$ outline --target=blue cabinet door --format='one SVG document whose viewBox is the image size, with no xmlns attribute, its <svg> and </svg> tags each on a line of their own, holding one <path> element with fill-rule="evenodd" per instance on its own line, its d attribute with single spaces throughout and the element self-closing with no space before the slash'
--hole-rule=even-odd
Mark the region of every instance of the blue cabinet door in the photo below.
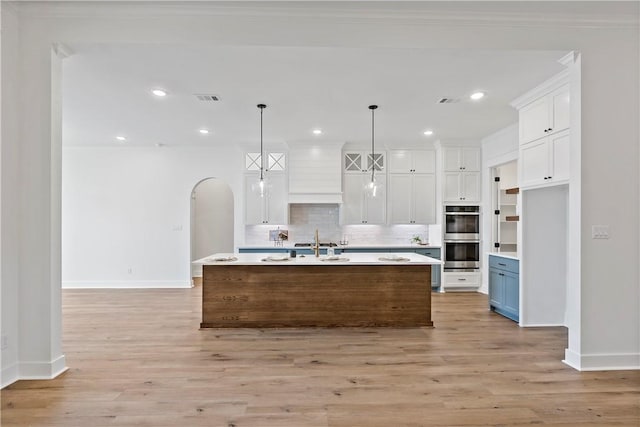
<svg viewBox="0 0 640 427">
<path fill-rule="evenodd" d="M 494 268 L 489 268 L 489 300 L 490 308 L 495 309 L 502 309 L 504 304 L 504 281 L 501 270 Z"/>
<path fill-rule="evenodd" d="M 516 321 L 519 321 L 519 275 L 509 272 L 504 272 L 504 298 L 503 309 L 506 316 Z"/>
</svg>

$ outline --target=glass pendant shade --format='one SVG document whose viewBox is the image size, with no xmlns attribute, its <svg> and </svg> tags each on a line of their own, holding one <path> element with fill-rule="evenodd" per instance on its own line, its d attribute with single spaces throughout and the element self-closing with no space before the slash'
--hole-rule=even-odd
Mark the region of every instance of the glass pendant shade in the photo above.
<svg viewBox="0 0 640 427">
<path fill-rule="evenodd" d="M 251 188 L 252 192 L 261 197 L 268 197 L 269 195 L 270 185 L 266 177 L 264 176 L 258 178 L 258 180 L 253 183 Z"/>
<path fill-rule="evenodd" d="M 375 171 L 376 166 L 375 161 L 371 165 L 371 177 L 369 181 L 365 184 L 364 189 L 364 193 L 366 197 L 370 198 L 374 198 L 378 196 L 380 192 L 379 185 L 376 180 Z M 372 125 L 371 130 L 371 158 L 374 159 L 376 158 L 375 153 L 375 146 L 374 139 L 375 131 L 374 113 L 378 106 L 376 105 L 371 105 L 368 107 L 371 111 L 371 120 Z"/>
<path fill-rule="evenodd" d="M 374 198 L 378 196 L 380 192 L 379 189 L 379 185 L 376 179 L 373 175 L 372 178 L 368 180 L 364 187 L 364 190 L 366 197 L 370 198 Z"/>
</svg>

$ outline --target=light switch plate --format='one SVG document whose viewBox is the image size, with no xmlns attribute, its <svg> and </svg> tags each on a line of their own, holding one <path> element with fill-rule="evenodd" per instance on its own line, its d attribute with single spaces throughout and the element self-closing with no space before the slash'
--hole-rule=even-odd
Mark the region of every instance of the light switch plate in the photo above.
<svg viewBox="0 0 640 427">
<path fill-rule="evenodd" d="M 609 225 L 593 225 L 592 228 L 592 239 L 610 239 Z"/>
</svg>

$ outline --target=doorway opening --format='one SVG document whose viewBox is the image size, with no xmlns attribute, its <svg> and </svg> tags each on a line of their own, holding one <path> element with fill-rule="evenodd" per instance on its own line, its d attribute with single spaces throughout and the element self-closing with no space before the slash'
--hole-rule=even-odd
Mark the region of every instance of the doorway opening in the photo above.
<svg viewBox="0 0 640 427">
<path fill-rule="evenodd" d="M 202 273 L 202 266 L 193 264 L 192 262 L 215 253 L 232 253 L 234 249 L 234 203 L 233 192 L 227 183 L 219 179 L 211 177 L 202 180 L 195 185 L 191 193 L 190 241 L 191 241 L 190 268 L 192 280 L 192 285 L 201 283 Z"/>
</svg>

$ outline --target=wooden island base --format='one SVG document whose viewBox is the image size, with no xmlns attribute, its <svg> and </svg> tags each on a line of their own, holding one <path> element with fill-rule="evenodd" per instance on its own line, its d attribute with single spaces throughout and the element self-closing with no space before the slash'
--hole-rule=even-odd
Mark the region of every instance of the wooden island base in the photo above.
<svg viewBox="0 0 640 427">
<path fill-rule="evenodd" d="M 324 266 L 314 265 L 279 265 L 203 265 L 203 279 L 202 328 L 253 327 L 370 327 L 374 326 L 397 327 L 432 326 L 431 315 L 431 265 L 353 265 Z"/>
</svg>

